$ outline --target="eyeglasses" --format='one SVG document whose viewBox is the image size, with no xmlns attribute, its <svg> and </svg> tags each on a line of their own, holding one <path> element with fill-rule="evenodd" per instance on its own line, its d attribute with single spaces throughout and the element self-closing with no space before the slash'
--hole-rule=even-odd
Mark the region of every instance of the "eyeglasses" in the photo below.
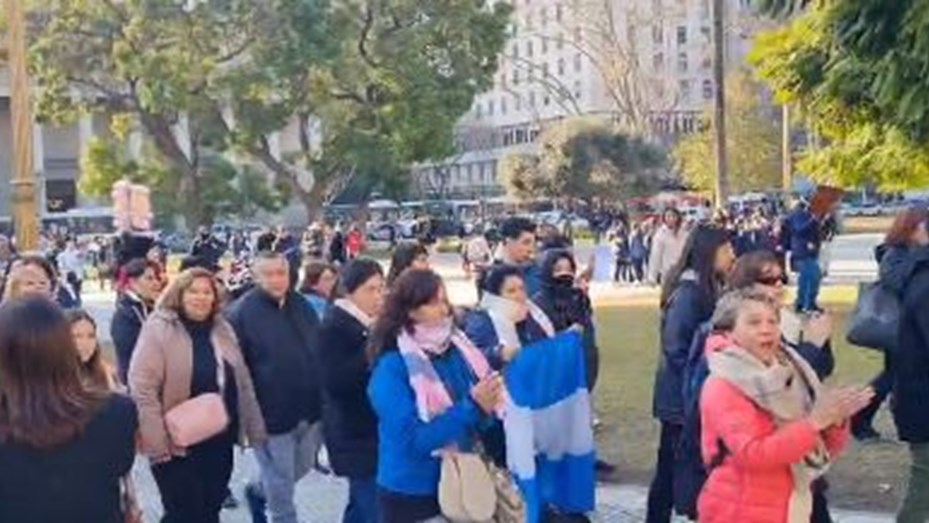
<svg viewBox="0 0 929 523">
<path fill-rule="evenodd" d="M 784 285 L 787 283 L 787 276 L 783 274 L 782 275 L 772 276 L 766 276 L 757 278 L 756 281 L 759 284 L 767 286 L 771 286 Z"/>
</svg>

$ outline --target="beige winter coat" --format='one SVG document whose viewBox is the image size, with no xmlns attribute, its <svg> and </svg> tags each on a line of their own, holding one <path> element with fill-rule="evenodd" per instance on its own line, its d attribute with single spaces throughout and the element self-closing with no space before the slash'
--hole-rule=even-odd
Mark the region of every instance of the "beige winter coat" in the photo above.
<svg viewBox="0 0 929 523">
<path fill-rule="evenodd" d="M 165 309 L 157 309 L 147 319 L 142 328 L 131 361 L 128 376 L 130 394 L 138 406 L 142 452 L 151 459 L 160 460 L 185 454 L 185 449 L 177 447 L 171 442 L 165 426 L 164 414 L 174 407 L 189 399 L 193 367 L 193 353 L 192 340 L 176 312 Z M 233 368 L 238 398 L 238 408 L 241 443 L 255 445 L 266 440 L 267 432 L 250 375 L 232 327 L 221 317 L 217 315 L 212 334 L 212 341 L 226 363 Z"/>
</svg>

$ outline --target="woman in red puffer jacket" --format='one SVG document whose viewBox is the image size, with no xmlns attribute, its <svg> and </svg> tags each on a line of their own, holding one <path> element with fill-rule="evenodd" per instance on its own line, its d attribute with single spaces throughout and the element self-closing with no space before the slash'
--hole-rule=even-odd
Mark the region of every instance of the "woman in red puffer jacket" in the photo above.
<svg viewBox="0 0 929 523">
<path fill-rule="evenodd" d="M 814 371 L 796 352 L 780 343 L 779 305 L 762 290 L 752 288 L 729 293 L 721 299 L 714 316 L 714 326 L 726 332 L 725 337 L 713 337 L 707 343 L 710 374 L 701 393 L 702 454 L 710 472 L 700 496 L 698 510 L 701 523 L 809 523 L 812 511 L 811 483 L 823 474 L 844 448 L 848 439 L 848 419 L 866 405 L 874 392 L 870 389 L 847 388 L 835 390 L 823 389 Z"/>
</svg>

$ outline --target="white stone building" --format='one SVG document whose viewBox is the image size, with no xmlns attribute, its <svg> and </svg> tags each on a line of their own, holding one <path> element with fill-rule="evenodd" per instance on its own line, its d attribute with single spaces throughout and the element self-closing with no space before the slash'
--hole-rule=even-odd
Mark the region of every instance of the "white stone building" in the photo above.
<svg viewBox="0 0 929 523">
<path fill-rule="evenodd" d="M 503 194 L 498 168 L 499 159 L 513 152 L 534 152 L 536 139 L 545 125 L 573 115 L 597 115 L 669 143 L 683 133 L 694 132 L 714 93 L 711 0 L 514 0 L 510 40 L 505 45 L 492 89 L 476 97 L 472 110 L 458 122 L 459 154 L 440 163 L 419 165 L 414 170 L 414 191 L 422 196 L 478 198 Z M 742 65 L 759 22 L 749 11 L 747 0 L 726 0 L 727 68 Z"/>
</svg>

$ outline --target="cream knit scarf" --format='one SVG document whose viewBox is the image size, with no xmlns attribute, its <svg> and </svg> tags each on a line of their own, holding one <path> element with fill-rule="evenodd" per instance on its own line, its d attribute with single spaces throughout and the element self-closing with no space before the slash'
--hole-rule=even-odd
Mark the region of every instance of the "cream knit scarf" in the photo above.
<svg viewBox="0 0 929 523">
<path fill-rule="evenodd" d="M 820 393 L 821 383 L 813 370 L 799 354 L 789 347 L 783 347 L 788 362 L 768 366 L 744 349 L 733 346 L 708 355 L 708 364 L 712 374 L 727 381 L 736 387 L 759 407 L 772 415 L 778 427 L 801 419 L 809 414 L 816 396 Z M 790 498 L 788 523 L 809 523 L 812 511 L 812 498 L 811 485 L 814 480 L 826 473 L 831 459 L 821 438 L 817 447 L 800 462 L 791 465 L 793 480 L 793 490 Z"/>
</svg>

